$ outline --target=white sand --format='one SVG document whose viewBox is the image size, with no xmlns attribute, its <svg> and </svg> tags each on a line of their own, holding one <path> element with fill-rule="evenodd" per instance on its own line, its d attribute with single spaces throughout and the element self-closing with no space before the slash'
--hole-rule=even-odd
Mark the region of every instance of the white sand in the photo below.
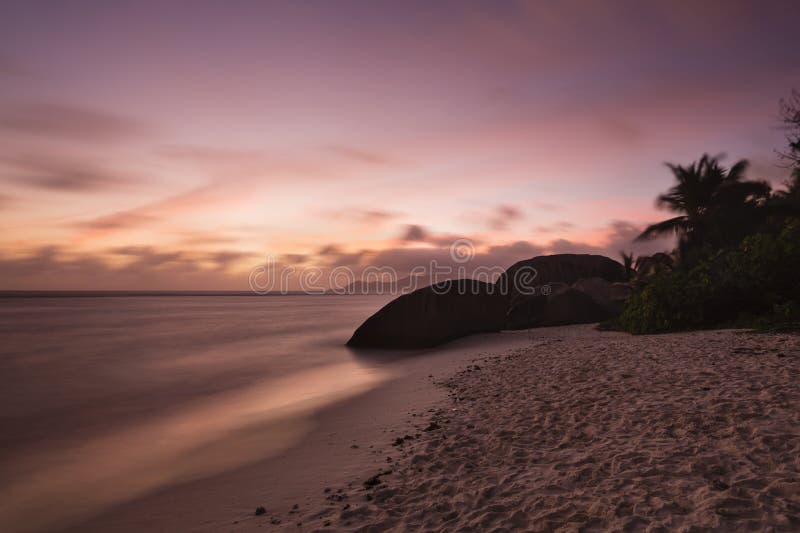
<svg viewBox="0 0 800 533">
<path fill-rule="evenodd" d="M 594 331 L 591 326 L 537 329 L 531 342 L 524 333 L 499 336 L 506 353 L 497 356 L 497 335 L 456 343 L 438 354 L 403 362 L 407 376 L 327 413 L 310 440 L 280 459 L 140 500 L 83 526 L 82 530 L 120 529 L 203 530 L 386 530 L 677 531 L 715 530 L 800 531 L 800 336 L 716 331 L 639 337 Z M 376 473 L 389 471 L 376 486 L 366 488 L 362 483 Z M 407 434 L 418 436 L 394 447 L 390 442 Z M 256 504 L 267 507 L 266 515 L 252 516 Z"/>
</svg>

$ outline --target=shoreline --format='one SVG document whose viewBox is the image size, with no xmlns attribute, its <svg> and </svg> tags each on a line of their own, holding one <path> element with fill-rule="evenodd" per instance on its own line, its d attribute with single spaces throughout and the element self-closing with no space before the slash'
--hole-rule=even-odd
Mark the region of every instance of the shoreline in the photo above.
<svg viewBox="0 0 800 533">
<path fill-rule="evenodd" d="M 436 349 L 408 351 L 389 351 L 358 358 L 363 363 L 395 376 L 367 391 L 329 405 L 309 417 L 309 431 L 298 442 L 280 454 L 214 476 L 165 487 L 135 500 L 117 505 L 92 518 L 73 525 L 65 531 L 140 531 L 144 529 L 185 530 L 199 531 L 240 530 L 263 527 L 275 527 L 270 521 L 272 516 L 294 516 L 290 512 L 295 504 L 306 510 L 313 506 L 326 487 L 344 484 L 377 467 L 386 466 L 386 457 L 396 450 L 390 445 L 398 433 L 411 431 L 418 418 L 410 413 L 421 414 L 446 398 L 446 392 L 432 382 L 449 376 L 462 364 L 482 352 L 500 352 L 531 343 L 526 331 L 476 335 L 456 340 Z M 267 514 L 256 518 L 253 511 L 259 506 L 265 506 Z"/>
<path fill-rule="evenodd" d="M 513 333 L 465 339 L 407 361 L 409 373 L 383 386 L 320 413 L 310 438 L 277 459 L 251 465 L 235 472 L 167 490 L 116 509 L 79 527 L 81 531 L 152 529 L 253 531 L 382 530 L 599 530 L 791 530 L 800 524 L 800 337 L 782 334 L 752 334 L 729 329 L 635 337 L 617 332 L 597 332 L 590 326 L 565 326 Z M 256 506 L 265 506 L 265 515 L 253 516 Z"/>
<path fill-rule="evenodd" d="M 405 458 L 377 483 L 342 489 L 343 504 L 323 507 L 302 530 L 547 531 L 794 531 L 800 528 L 800 336 L 723 330 L 633 337 L 628 335 L 594 331 L 586 326 L 541 329 L 534 345 L 483 358 L 481 362 L 459 371 L 444 383 L 451 396 L 431 417 L 432 430 L 403 444 Z"/>
</svg>

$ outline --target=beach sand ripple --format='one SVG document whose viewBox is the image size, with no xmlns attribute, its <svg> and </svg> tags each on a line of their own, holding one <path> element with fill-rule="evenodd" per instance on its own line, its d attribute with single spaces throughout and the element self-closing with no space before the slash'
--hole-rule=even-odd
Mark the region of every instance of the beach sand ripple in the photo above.
<svg viewBox="0 0 800 533">
<path fill-rule="evenodd" d="M 372 487 L 356 483 L 342 490 L 340 499 L 307 516 L 292 518 L 291 527 L 312 530 L 607 531 L 800 531 L 800 336 L 719 331 L 634 337 L 579 327 L 540 329 L 529 347 L 501 355 L 487 355 L 440 384 L 449 389 L 449 403 L 434 410 L 419 428 L 418 437 L 403 439 L 389 473 L 384 473 Z"/>
</svg>

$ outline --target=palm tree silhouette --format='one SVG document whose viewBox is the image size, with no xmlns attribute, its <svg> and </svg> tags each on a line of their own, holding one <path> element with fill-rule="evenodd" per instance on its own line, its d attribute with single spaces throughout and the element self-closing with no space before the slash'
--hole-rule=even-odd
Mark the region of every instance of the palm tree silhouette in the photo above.
<svg viewBox="0 0 800 533">
<path fill-rule="evenodd" d="M 741 233 L 741 226 L 750 223 L 752 210 L 768 197 L 771 189 L 767 182 L 743 180 L 748 164 L 747 160 L 740 160 L 728 169 L 720 165 L 718 158 L 704 154 L 699 161 L 686 166 L 667 164 L 677 182 L 671 189 L 657 198 L 657 205 L 680 215 L 649 226 L 635 240 L 644 240 L 675 233 L 679 238 L 679 250 L 683 251 L 707 244 L 718 247 Z"/>
<path fill-rule="evenodd" d="M 621 249 L 619 253 L 622 258 L 627 280 L 631 281 L 636 274 L 636 271 L 634 266 L 635 260 L 633 252 L 627 253 Z"/>
</svg>

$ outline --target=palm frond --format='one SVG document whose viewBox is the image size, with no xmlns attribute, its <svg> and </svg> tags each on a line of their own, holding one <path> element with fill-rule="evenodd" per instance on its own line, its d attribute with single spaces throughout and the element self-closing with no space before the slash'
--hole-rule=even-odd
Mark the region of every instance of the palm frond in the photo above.
<svg viewBox="0 0 800 533">
<path fill-rule="evenodd" d="M 649 226 L 638 236 L 633 240 L 638 241 L 642 241 L 652 239 L 661 236 L 688 230 L 688 217 L 684 215 L 681 215 Z"/>
</svg>

